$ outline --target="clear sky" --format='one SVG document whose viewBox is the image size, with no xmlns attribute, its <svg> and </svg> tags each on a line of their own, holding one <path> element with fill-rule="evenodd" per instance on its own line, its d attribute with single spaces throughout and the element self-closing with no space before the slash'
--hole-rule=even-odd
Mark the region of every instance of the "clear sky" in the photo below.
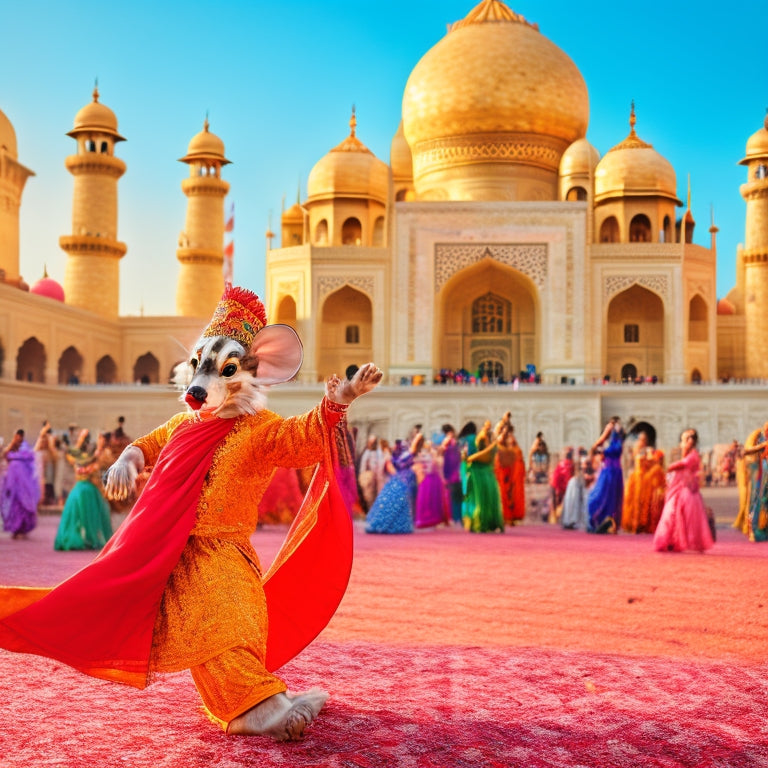
<svg viewBox="0 0 768 768">
<path fill-rule="evenodd" d="M 127 3 L 2 0 L 0 58 L 0 106 L 16 128 L 20 162 L 37 173 L 26 183 L 21 212 L 21 272 L 30 284 L 42 275 L 45 263 L 51 276 L 63 282 L 66 256 L 58 247 L 58 236 L 71 233 L 72 178 L 64 167 L 64 158 L 74 152 L 75 142 L 66 135 L 78 110 L 88 102 L 97 76 L 102 102 L 115 111 L 125 142 L 116 147 L 129 168 L 119 183 L 118 237 L 129 246 L 121 265 L 121 314 L 174 314 L 178 265 L 175 254 L 187 202 L 179 186 L 188 168 L 177 162 L 209 113 L 211 131 L 223 139 L 230 161 L 223 174 L 232 186 L 226 203 L 235 205 L 235 281 L 263 294 L 265 283 L 265 234 L 271 215 L 272 229 L 279 233 L 281 207 L 306 196 L 306 180 L 314 164 L 347 136 L 351 106 L 356 105 L 359 138 L 380 158 L 388 162 L 391 140 L 398 126 L 405 81 L 422 55 L 445 35 L 446 24 L 467 16 L 476 0 L 375 0 L 308 2 L 133 0 Z M 585 78 L 590 98 L 589 139 L 602 155 L 627 136 L 630 101 L 636 104 L 638 134 L 671 162 L 677 174 L 678 196 L 684 202 L 690 173 L 697 243 L 708 246 L 711 209 L 718 227 L 718 298 L 735 285 L 735 250 L 744 238 L 745 204 L 738 191 L 747 176 L 741 160 L 748 137 L 762 126 L 768 101 L 768 52 L 763 39 L 768 23 L 766 0 L 732 0 L 728 3 L 649 0 L 639 3 L 598 0 L 581 4 L 562 0 L 511 0 L 510 4 L 571 57 Z"/>
</svg>

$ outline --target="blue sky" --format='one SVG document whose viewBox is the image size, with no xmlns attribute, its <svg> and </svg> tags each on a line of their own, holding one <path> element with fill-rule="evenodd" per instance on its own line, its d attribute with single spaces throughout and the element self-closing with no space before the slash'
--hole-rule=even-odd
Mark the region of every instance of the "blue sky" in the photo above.
<svg viewBox="0 0 768 768">
<path fill-rule="evenodd" d="M 65 259 L 57 238 L 71 231 L 72 178 L 63 165 L 75 147 L 66 135 L 78 110 L 90 101 L 94 80 L 98 76 L 101 101 L 115 111 L 126 142 L 117 146 L 129 169 L 119 183 L 119 238 L 129 246 L 121 265 L 121 314 L 174 314 L 177 238 L 184 225 L 186 200 L 179 186 L 188 169 L 178 161 L 208 112 L 212 131 L 223 139 L 231 164 L 224 171 L 235 207 L 235 281 L 264 294 L 265 233 L 270 217 L 277 232 L 283 198 L 292 205 L 316 161 L 347 136 L 352 103 L 357 107 L 358 137 L 379 157 L 388 162 L 391 139 L 399 124 L 404 83 L 421 56 L 445 34 L 446 24 L 467 16 L 475 0 L 379 0 L 273 3 L 133 0 L 125 3 L 28 1 L 3 4 L 0 55 L 0 107 L 16 127 L 20 162 L 35 171 L 24 192 L 21 219 L 21 271 L 30 283 L 40 277 L 45 263 L 51 276 L 63 282 Z M 685 202 L 687 177 L 690 172 L 697 244 L 708 245 L 711 206 L 718 226 L 718 298 L 735 284 L 735 250 L 744 237 L 745 204 L 738 191 L 746 172 L 739 164 L 748 137 L 761 127 L 768 102 L 768 55 L 760 33 L 768 26 L 768 2 L 733 0 L 729 3 L 649 1 L 641 4 L 599 0 L 582 4 L 557 0 L 514 0 L 508 4 L 572 57 L 585 79 L 590 97 L 589 139 L 602 155 L 627 135 L 630 101 L 636 101 L 637 132 L 671 162 L 677 174 L 678 196 Z"/>
</svg>

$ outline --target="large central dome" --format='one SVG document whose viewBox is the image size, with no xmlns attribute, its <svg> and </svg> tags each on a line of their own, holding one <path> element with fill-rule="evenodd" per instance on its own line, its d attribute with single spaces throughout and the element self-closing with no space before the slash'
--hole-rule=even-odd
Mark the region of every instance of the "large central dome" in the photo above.
<svg viewBox="0 0 768 768">
<path fill-rule="evenodd" d="M 447 35 L 423 56 L 409 77 L 403 99 L 404 134 L 413 152 L 415 189 L 418 199 L 481 200 L 557 199 L 557 170 L 562 153 L 573 141 L 585 137 L 589 112 L 587 88 L 579 70 L 566 54 L 500 0 L 483 0 L 466 18 L 452 25 Z"/>
</svg>

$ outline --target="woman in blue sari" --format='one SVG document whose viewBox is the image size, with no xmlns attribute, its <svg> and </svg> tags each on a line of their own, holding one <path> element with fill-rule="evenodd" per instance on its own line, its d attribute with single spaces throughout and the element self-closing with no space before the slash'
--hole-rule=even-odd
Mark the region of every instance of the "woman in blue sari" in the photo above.
<svg viewBox="0 0 768 768">
<path fill-rule="evenodd" d="M 624 486 L 621 459 L 625 434 L 618 416 L 613 416 L 606 426 L 600 437 L 593 446 L 593 452 L 603 445 L 603 460 L 597 479 L 589 494 L 587 504 L 587 531 L 593 533 L 617 533 L 621 525 Z"/>
<path fill-rule="evenodd" d="M 424 437 L 419 433 L 414 439 L 409 449 L 404 447 L 399 454 L 393 454 L 391 461 L 394 473 L 380 491 L 367 515 L 365 529 L 367 533 L 396 534 L 412 533 L 414 529 L 413 521 L 417 487 L 417 478 L 412 468 L 415 458 L 423 443 Z"/>
</svg>

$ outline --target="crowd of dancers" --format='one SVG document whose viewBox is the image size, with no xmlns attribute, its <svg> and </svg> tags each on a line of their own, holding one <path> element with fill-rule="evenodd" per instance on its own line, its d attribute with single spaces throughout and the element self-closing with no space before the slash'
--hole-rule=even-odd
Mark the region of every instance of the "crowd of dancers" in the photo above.
<svg viewBox="0 0 768 768">
<path fill-rule="evenodd" d="M 3 461 L 0 489 L 0 509 L 4 529 L 14 539 L 23 539 L 37 526 L 39 508 L 61 509 L 61 517 L 54 543 L 54 550 L 100 550 L 113 534 L 112 510 L 104 495 L 102 479 L 117 456 L 131 441 L 124 431 L 124 417 L 119 417 L 116 430 L 98 433 L 94 441 L 90 431 L 71 423 L 67 430 L 56 433 L 49 422 L 45 421 L 34 442 L 27 440 L 24 430 L 19 429 L 0 451 Z"/>
<path fill-rule="evenodd" d="M 590 448 L 565 448 L 555 463 L 540 431 L 525 457 L 516 437 L 509 411 L 496 424 L 467 422 L 458 433 L 450 423 L 429 439 L 417 424 L 406 438 L 391 443 L 370 434 L 361 453 L 355 456 L 355 443 L 351 436 L 345 489 L 350 508 L 364 520 L 365 531 L 372 534 L 402 534 L 438 526 L 454 527 L 477 533 L 501 532 L 530 518 L 596 534 L 651 534 L 657 551 L 706 550 L 713 546 L 716 536 L 715 522 L 700 493 L 703 471 L 696 429 L 685 429 L 681 435 L 678 460 L 666 465 L 664 452 L 652 444 L 646 431 L 634 432 L 631 449 L 619 417 L 612 418 Z M 0 452 L 4 472 L 0 486 L 0 507 L 4 530 L 14 538 L 24 538 L 36 527 L 38 507 L 62 507 L 61 519 L 54 544 L 56 550 L 100 549 L 113 533 L 111 513 L 128 511 L 104 498 L 102 480 L 109 466 L 130 442 L 121 416 L 114 431 L 98 433 L 96 440 L 73 424 L 57 435 L 46 421 L 32 444 L 19 429 Z M 768 422 L 750 434 L 742 447 L 736 440 L 720 458 L 720 473 L 725 482 L 736 482 L 739 490 L 739 508 L 735 525 L 753 541 L 768 541 Z M 260 505 L 261 523 L 289 523 L 298 510 L 311 477 L 312 467 L 305 470 L 278 469 Z"/>
</svg>

